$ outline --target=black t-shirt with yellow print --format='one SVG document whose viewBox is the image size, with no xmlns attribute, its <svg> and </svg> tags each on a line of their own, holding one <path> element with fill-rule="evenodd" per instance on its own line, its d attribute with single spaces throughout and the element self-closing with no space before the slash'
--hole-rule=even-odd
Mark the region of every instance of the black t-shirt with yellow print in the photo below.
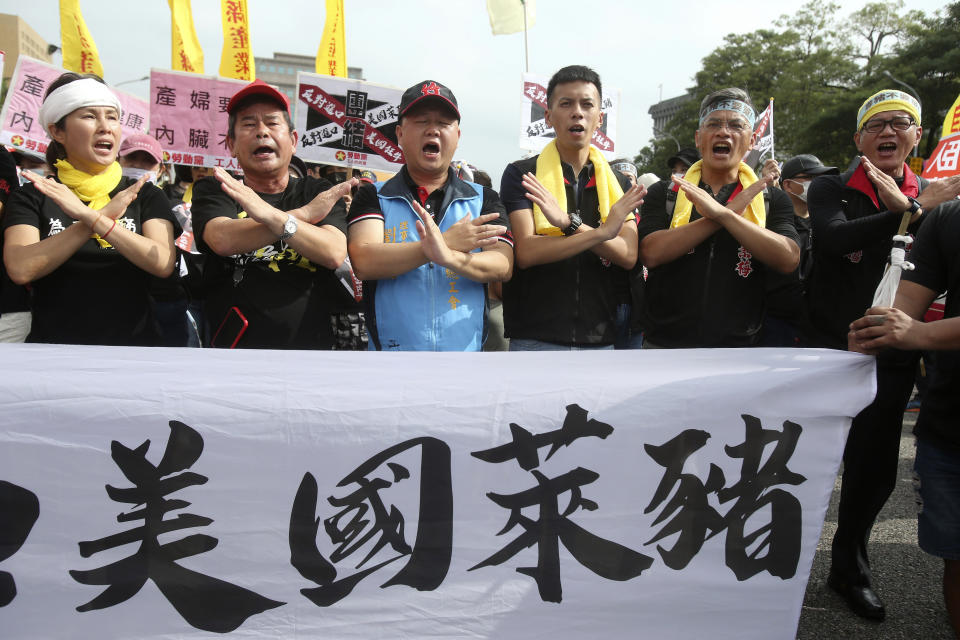
<svg viewBox="0 0 960 640">
<path fill-rule="evenodd" d="M 192 216 L 196 242 L 199 249 L 210 257 L 207 269 L 208 293 L 204 309 L 212 338 L 229 315 L 223 330 L 231 335 L 221 335 L 216 343 L 230 346 L 241 325 L 231 309 L 236 306 L 248 324 L 236 346 L 242 348 L 300 349 L 329 349 L 332 343 L 329 310 L 331 294 L 339 284 L 332 270 L 316 265 L 280 240 L 253 251 L 224 258 L 217 255 L 204 242 L 203 235 L 207 222 L 217 217 L 240 219 L 247 216 L 242 207 L 223 192 L 219 182 L 212 176 L 195 183 L 192 202 Z M 258 194 L 265 202 L 282 211 L 288 211 L 302 206 L 332 186 L 327 180 L 309 178 L 291 178 L 284 192 L 275 194 Z M 341 199 L 318 225 L 329 225 L 346 233 L 346 209 Z"/>
</svg>

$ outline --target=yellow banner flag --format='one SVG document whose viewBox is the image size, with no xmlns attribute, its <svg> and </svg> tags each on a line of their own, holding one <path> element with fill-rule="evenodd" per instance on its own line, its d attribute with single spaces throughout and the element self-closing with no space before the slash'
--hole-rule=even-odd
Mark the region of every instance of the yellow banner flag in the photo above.
<svg viewBox="0 0 960 640">
<path fill-rule="evenodd" d="M 219 76 L 249 81 L 255 80 L 255 66 L 250 41 L 249 19 L 246 0 L 221 0 L 221 10 L 223 37 L 223 46 L 219 71 Z"/>
<path fill-rule="evenodd" d="M 487 0 L 487 9 L 493 35 L 499 35 L 517 33 L 534 26 L 536 19 L 536 13 L 535 0 Z"/>
<path fill-rule="evenodd" d="M 171 13 L 171 69 L 179 71 L 186 71 L 200 74 L 204 74 L 204 62 L 203 53 L 198 40 L 194 26 L 190 0 L 168 0 Z"/>
<path fill-rule="evenodd" d="M 80 73 L 94 73 L 101 77 L 103 76 L 103 69 L 96 46 L 91 35 L 86 26 L 79 5 L 79 0 L 60 0 L 61 44 L 64 69 Z"/>
<path fill-rule="evenodd" d="M 316 58 L 316 73 L 342 77 L 347 77 L 347 68 L 345 44 L 344 15 L 344 5 L 343 0 L 326 0 L 326 19 L 321 41 Z"/>
<path fill-rule="evenodd" d="M 960 133 L 960 94 L 947 112 L 942 127 L 941 139 L 946 138 L 955 134 Z"/>
</svg>

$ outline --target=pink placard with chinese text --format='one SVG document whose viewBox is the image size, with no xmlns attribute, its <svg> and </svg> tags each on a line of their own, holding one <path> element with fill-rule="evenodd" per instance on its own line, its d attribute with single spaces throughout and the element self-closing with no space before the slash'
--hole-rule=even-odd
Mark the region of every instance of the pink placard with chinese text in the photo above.
<svg viewBox="0 0 960 640">
<path fill-rule="evenodd" d="M 29 154 L 41 157 L 45 154 L 50 138 L 40 125 L 38 114 L 47 87 L 65 71 L 61 68 L 24 56 L 19 56 L 2 110 L 2 125 L 0 129 L 0 142 Z M 146 101 L 112 88 L 120 102 L 122 111 L 120 117 L 124 136 L 148 132 L 148 110 Z"/>
</svg>

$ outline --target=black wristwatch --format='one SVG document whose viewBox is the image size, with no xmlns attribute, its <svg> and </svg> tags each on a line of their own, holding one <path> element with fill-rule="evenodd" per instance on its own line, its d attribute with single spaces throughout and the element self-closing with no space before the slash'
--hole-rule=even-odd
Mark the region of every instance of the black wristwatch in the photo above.
<svg viewBox="0 0 960 640">
<path fill-rule="evenodd" d="M 582 220 L 577 212 L 568 213 L 570 220 L 570 225 L 562 230 L 562 233 L 566 236 L 573 235 L 582 224 Z"/>
<path fill-rule="evenodd" d="M 915 214 L 922 209 L 922 205 L 915 198 L 907 196 L 910 203 L 909 207 L 907 209 L 911 214 Z"/>
</svg>

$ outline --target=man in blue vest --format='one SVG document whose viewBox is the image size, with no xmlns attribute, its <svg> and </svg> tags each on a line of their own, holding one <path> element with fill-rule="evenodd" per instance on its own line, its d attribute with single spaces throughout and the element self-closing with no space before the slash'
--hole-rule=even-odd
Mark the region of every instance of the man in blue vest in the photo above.
<svg viewBox="0 0 960 640">
<path fill-rule="evenodd" d="M 348 249 L 356 275 L 364 281 L 364 298 L 371 350 L 476 351 L 482 349 L 486 298 L 485 283 L 509 280 L 513 264 L 513 246 L 506 212 L 495 190 L 462 180 L 449 168 L 460 138 L 460 114 L 455 95 L 442 84 L 427 80 L 408 88 L 401 98 L 396 134 L 406 162 L 397 175 L 383 183 L 361 185 L 348 214 Z"/>
</svg>

